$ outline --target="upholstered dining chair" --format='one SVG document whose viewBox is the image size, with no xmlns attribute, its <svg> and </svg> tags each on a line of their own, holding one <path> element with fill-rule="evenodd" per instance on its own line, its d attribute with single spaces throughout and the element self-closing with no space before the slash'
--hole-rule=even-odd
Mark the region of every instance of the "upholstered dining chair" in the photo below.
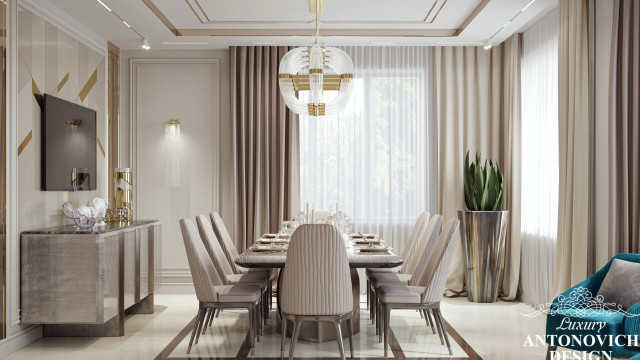
<svg viewBox="0 0 640 360">
<path fill-rule="evenodd" d="M 267 273 L 274 277 L 274 273 L 272 269 L 244 268 L 239 266 L 234 262 L 239 258 L 239 254 L 233 241 L 223 221 L 218 212 L 214 211 L 210 213 L 211 220 L 215 234 L 220 242 L 221 245 L 229 262 L 232 266 L 234 273 L 239 274 L 251 272 L 262 272 Z"/>
<path fill-rule="evenodd" d="M 267 273 L 262 272 L 239 274 L 234 274 L 231 264 L 228 262 L 220 243 L 214 232 L 209 216 L 203 215 L 197 215 L 196 220 L 199 232 L 205 248 L 213 262 L 219 276 L 224 285 L 229 285 L 243 283 L 249 283 L 259 285 L 263 292 L 263 303 L 266 307 L 268 303 L 268 296 L 270 296 L 270 283 L 271 279 Z M 214 317 L 213 311 L 209 311 L 206 324 L 210 325 Z M 260 310 L 264 315 L 265 321 L 268 316 L 268 309 L 266 308 Z M 203 331 L 206 331 L 206 325 Z"/>
<path fill-rule="evenodd" d="M 295 347 L 303 321 L 330 321 L 334 323 L 341 358 L 345 359 L 340 322 L 346 319 L 348 330 L 351 354 L 353 359 L 352 321 L 353 303 L 352 286 L 347 251 L 341 235 L 334 226 L 326 224 L 309 224 L 298 227 L 292 236 L 289 245 L 284 269 L 281 273 L 281 280 L 280 297 L 283 325 L 281 343 L 281 356 L 284 356 L 284 347 L 288 320 L 293 322 L 293 331 L 288 359 L 293 359 Z"/>
<path fill-rule="evenodd" d="M 211 309 L 215 310 L 225 308 L 246 308 L 249 313 L 250 346 L 252 356 L 254 352 L 257 329 L 260 322 L 259 315 L 262 291 L 259 285 L 251 284 L 241 284 L 227 285 L 223 284 L 208 253 L 199 235 L 195 224 L 189 218 L 180 220 L 181 230 L 197 298 L 199 302 L 199 307 L 186 354 L 189 354 L 195 339 L 197 345 L 204 324 L 207 310 Z"/>
<path fill-rule="evenodd" d="M 455 244 L 453 240 L 456 236 L 460 221 L 456 219 L 450 219 L 445 224 L 432 253 L 427 262 L 424 270 L 420 276 L 415 286 L 393 284 L 380 286 L 377 291 L 379 304 L 382 315 L 379 319 L 380 326 L 384 333 L 384 356 L 387 358 L 390 329 L 390 314 L 392 309 L 432 309 L 442 345 L 446 341 L 449 354 L 453 355 L 440 310 L 440 303 L 443 297 L 446 280 Z"/>
<path fill-rule="evenodd" d="M 397 284 L 415 286 L 417 282 L 423 272 L 437 242 L 439 237 L 442 220 L 442 216 L 436 214 L 430 220 L 425 230 L 417 243 L 414 256 L 411 257 L 406 273 L 374 273 L 369 276 L 370 285 L 370 289 L 375 306 L 372 311 L 379 320 L 381 315 L 379 305 L 377 301 L 377 289 L 381 286 L 387 284 Z M 427 309 L 420 309 L 419 311 L 424 317 L 428 325 L 432 327 L 433 332 L 435 333 L 434 323 Z M 376 334 L 382 337 L 382 330 L 378 321 L 376 328 Z M 379 342 L 383 341 L 380 337 Z"/>
<path fill-rule="evenodd" d="M 393 268 L 367 268 L 365 272 L 367 279 L 367 310 L 369 310 L 376 304 L 372 301 L 369 278 L 373 273 L 403 273 L 415 252 L 414 251 L 418 239 L 425 228 L 430 216 L 429 212 L 425 212 L 421 213 L 416 221 L 404 247 L 401 256 L 403 260 L 403 264 Z M 373 319 L 374 312 L 370 314 L 370 319 Z"/>
</svg>

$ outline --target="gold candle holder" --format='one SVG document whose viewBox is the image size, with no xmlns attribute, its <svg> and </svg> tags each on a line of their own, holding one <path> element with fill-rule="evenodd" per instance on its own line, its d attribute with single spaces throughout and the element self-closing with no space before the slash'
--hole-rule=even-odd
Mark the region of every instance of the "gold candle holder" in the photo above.
<svg viewBox="0 0 640 360">
<path fill-rule="evenodd" d="M 108 218 L 111 221 L 129 221 L 133 220 L 132 204 L 133 196 L 133 176 L 131 170 L 128 168 L 117 168 L 114 173 L 115 189 L 114 209 L 110 209 Z"/>
</svg>

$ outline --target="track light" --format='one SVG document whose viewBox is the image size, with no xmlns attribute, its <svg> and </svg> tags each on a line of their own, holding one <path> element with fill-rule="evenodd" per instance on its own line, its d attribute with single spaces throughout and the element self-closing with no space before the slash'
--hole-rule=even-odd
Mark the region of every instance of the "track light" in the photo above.
<svg viewBox="0 0 640 360">
<path fill-rule="evenodd" d="M 104 3 L 100 0 L 97 0 L 99 3 L 109 11 L 112 12 L 112 10 Z"/>
<path fill-rule="evenodd" d="M 484 49 L 487 50 L 491 49 L 492 47 L 492 45 L 490 41 L 488 40 L 487 40 L 484 45 Z"/>
<path fill-rule="evenodd" d="M 142 44 L 142 49 L 147 50 L 149 50 L 151 48 L 149 43 L 147 39 L 145 38 L 144 37 Z"/>
</svg>

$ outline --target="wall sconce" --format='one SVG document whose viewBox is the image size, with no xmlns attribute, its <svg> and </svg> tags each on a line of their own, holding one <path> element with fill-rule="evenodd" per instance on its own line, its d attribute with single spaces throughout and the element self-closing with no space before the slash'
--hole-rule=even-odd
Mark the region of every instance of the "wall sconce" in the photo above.
<svg viewBox="0 0 640 360">
<path fill-rule="evenodd" d="M 180 121 L 177 119 L 173 119 L 165 123 L 165 185 L 168 187 L 178 187 L 180 184 Z"/>
</svg>

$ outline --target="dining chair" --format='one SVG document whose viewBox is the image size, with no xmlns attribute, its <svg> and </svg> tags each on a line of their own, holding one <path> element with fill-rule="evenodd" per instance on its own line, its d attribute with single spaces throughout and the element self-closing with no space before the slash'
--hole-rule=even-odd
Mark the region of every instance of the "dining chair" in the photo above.
<svg viewBox="0 0 640 360">
<path fill-rule="evenodd" d="M 348 329 L 351 357 L 354 357 L 352 333 L 353 296 L 348 257 L 345 245 L 341 235 L 334 226 L 327 224 L 307 224 L 299 226 L 291 237 L 284 269 L 281 273 L 280 304 L 282 313 L 283 325 L 281 343 L 281 357 L 284 356 L 284 347 L 288 320 L 293 321 L 293 331 L 289 353 L 289 359 L 293 359 L 295 347 L 300 331 L 302 321 L 329 321 L 333 322 L 337 336 L 337 341 L 341 357 L 345 359 L 340 322 L 346 319 Z"/>
<path fill-rule="evenodd" d="M 251 272 L 262 272 L 271 274 L 274 272 L 270 269 L 258 269 L 252 268 L 248 269 L 239 266 L 234 262 L 239 258 L 239 254 L 233 241 L 223 221 L 218 212 L 212 211 L 210 214 L 210 218 L 215 234 L 218 239 L 228 261 L 230 263 L 235 274 L 239 274 Z"/>
<path fill-rule="evenodd" d="M 367 268 L 365 272 L 367 279 L 367 311 L 376 303 L 372 302 L 370 287 L 369 276 L 374 273 L 402 273 L 411 259 L 418 239 L 425 228 L 425 225 L 429 219 L 430 215 L 429 212 L 425 212 L 421 213 L 416 221 L 404 247 L 401 257 L 403 260 L 403 264 L 393 268 Z M 370 319 L 373 319 L 373 314 L 370 314 Z"/>
<path fill-rule="evenodd" d="M 452 351 L 440 310 L 440 303 L 442 299 L 453 252 L 455 247 L 455 240 L 459 225 L 459 220 L 451 219 L 446 222 L 433 251 L 427 262 L 424 270 L 420 276 L 415 286 L 393 284 L 380 286 L 377 291 L 377 296 L 382 315 L 379 319 L 380 327 L 384 334 L 384 356 L 387 357 L 390 332 L 390 314 L 392 309 L 405 309 L 432 310 L 440 337 L 441 342 L 444 346 L 445 340 L 450 356 Z"/>
<path fill-rule="evenodd" d="M 372 323 L 376 322 L 375 318 L 379 319 L 381 315 L 379 311 L 380 309 L 377 300 L 377 289 L 384 284 L 396 284 L 415 285 L 422 273 L 426 265 L 427 261 L 431 255 L 439 237 L 442 220 L 442 215 L 435 214 L 430 220 L 425 231 L 422 234 L 420 238 L 417 242 L 415 250 L 404 273 L 373 273 L 369 276 L 370 290 L 373 301 L 371 302 L 375 305 L 372 309 L 373 316 Z M 428 312 L 419 310 L 420 314 L 423 315 L 428 325 L 435 331 L 434 324 Z M 376 327 L 376 335 L 382 336 L 382 330 L 379 323 Z"/>
<path fill-rule="evenodd" d="M 197 215 L 196 220 L 199 232 L 204 246 L 212 261 L 223 284 L 228 285 L 244 283 L 249 283 L 259 285 L 263 292 L 263 305 L 267 307 L 268 301 L 267 296 L 270 296 L 270 278 L 267 274 L 262 272 L 239 274 L 234 274 L 231 264 L 228 262 L 220 243 L 214 232 L 209 216 L 203 215 Z M 206 324 L 211 324 L 214 315 L 213 311 L 209 311 Z M 266 322 L 268 315 L 268 308 L 261 309 Z M 206 332 L 206 325 L 203 331 Z"/>
<path fill-rule="evenodd" d="M 256 336 L 259 322 L 259 311 L 261 304 L 261 287 L 254 284 L 241 284 L 227 285 L 223 284 L 205 247 L 192 220 L 185 218 L 179 222 L 197 298 L 199 302 L 199 308 L 196 318 L 187 350 L 187 354 L 189 354 L 195 339 L 195 344 L 197 344 L 205 322 L 205 317 L 208 310 L 215 310 L 225 308 L 246 308 L 249 313 L 250 351 L 253 356 L 254 352 Z"/>
</svg>

